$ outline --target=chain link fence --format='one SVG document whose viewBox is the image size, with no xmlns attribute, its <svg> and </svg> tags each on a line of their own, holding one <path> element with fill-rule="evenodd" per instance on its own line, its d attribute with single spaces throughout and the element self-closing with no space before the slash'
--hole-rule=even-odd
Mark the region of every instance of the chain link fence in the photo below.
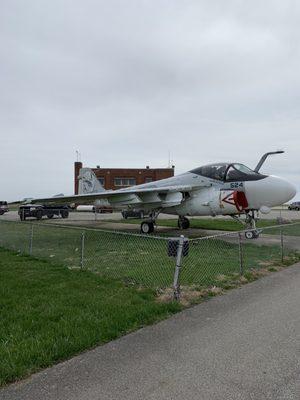
<svg viewBox="0 0 300 400">
<path fill-rule="evenodd" d="M 259 230 L 260 234 L 258 238 L 249 240 L 245 238 L 245 231 L 229 232 L 212 236 L 189 239 L 183 236 L 171 238 L 157 236 L 136 234 L 98 229 L 67 227 L 37 222 L 32 223 L 4 221 L 0 222 L 0 246 L 24 254 L 28 254 L 38 258 L 66 266 L 71 269 L 89 270 L 97 274 L 115 279 L 121 279 L 128 284 L 138 285 L 155 289 L 174 287 L 175 297 L 179 297 L 180 285 L 189 286 L 206 286 L 215 285 L 223 277 L 229 275 L 243 275 L 250 269 L 268 268 L 275 264 L 279 265 L 289 258 L 300 259 L 300 222 L 283 225 L 267 227 Z"/>
</svg>

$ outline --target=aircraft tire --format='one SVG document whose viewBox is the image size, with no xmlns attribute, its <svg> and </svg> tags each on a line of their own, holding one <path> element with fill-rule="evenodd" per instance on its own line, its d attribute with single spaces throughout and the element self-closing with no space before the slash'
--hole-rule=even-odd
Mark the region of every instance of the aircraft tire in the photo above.
<svg viewBox="0 0 300 400">
<path fill-rule="evenodd" d="M 252 231 L 245 231 L 245 238 L 248 239 L 255 239 L 259 237 L 259 231 L 255 230 L 250 230 Z"/>
<path fill-rule="evenodd" d="M 154 223 L 150 221 L 151 222 L 147 221 L 141 223 L 141 233 L 144 234 L 149 234 L 154 232 Z"/>
<path fill-rule="evenodd" d="M 178 225 L 179 229 L 188 229 L 190 226 L 190 222 L 188 218 L 184 217 L 183 218 L 179 218 L 178 221 Z"/>
<path fill-rule="evenodd" d="M 50 219 L 52 219 L 54 215 L 55 214 L 47 214 L 47 218 Z"/>
</svg>

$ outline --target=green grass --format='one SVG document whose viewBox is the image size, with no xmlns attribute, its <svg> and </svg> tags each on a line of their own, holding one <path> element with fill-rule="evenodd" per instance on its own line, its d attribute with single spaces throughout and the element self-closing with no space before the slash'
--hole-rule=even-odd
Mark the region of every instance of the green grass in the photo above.
<svg viewBox="0 0 300 400">
<path fill-rule="evenodd" d="M 85 230 L 84 268 L 107 277 L 121 279 L 127 284 L 134 285 L 140 285 L 154 289 L 172 286 L 175 263 L 175 259 L 167 254 L 167 240 L 132 235 L 112 233 L 108 231 Z M 183 259 L 182 276 L 182 284 L 188 285 L 195 284 L 209 284 L 214 282 L 215 276 L 219 274 L 239 272 L 240 268 L 239 255 L 239 248 L 236 235 L 230 237 L 207 239 L 190 241 L 190 248 L 189 255 Z M 36 223 L 34 227 L 33 236 L 33 255 L 38 258 L 44 259 L 55 264 L 60 263 L 74 269 L 80 269 L 82 229 L 62 228 Z M 267 262 L 279 261 L 281 256 L 280 247 L 276 245 L 263 245 L 259 240 L 243 241 L 243 257 L 244 269 L 259 268 Z M 0 246 L 21 252 L 28 252 L 29 246 L 28 242 L 30 230 L 30 226 L 25 223 L 2 223 L 0 227 L 3 231 L 0 237 Z M 285 255 L 290 255 L 290 251 L 286 248 Z"/>
<path fill-rule="evenodd" d="M 281 227 L 283 235 L 288 236 L 300 236 L 300 222 L 298 221 L 292 221 L 297 224 L 293 225 L 284 225 Z M 280 232 L 279 228 L 269 228 L 271 229 L 266 229 L 264 232 L 265 234 L 276 235 L 280 234 Z"/>
<path fill-rule="evenodd" d="M 138 289 L 124 285 L 121 281 L 115 280 L 85 271 L 70 270 L 62 266 L 20 255 L 0 249 L 0 308 L 1 312 L 0 331 L 0 385 L 6 384 L 73 355 L 89 348 L 116 338 L 128 332 L 161 319 L 181 309 L 180 304 L 170 303 L 166 304 L 155 302 L 155 294 L 153 290 Z"/>
<path fill-rule="evenodd" d="M 208 239 L 192 241 L 190 243 L 191 248 L 188 256 L 184 259 L 181 278 L 181 283 L 189 285 L 195 283 L 208 286 L 216 284 L 216 277 L 221 274 L 227 275 L 241 272 L 240 265 L 240 261 L 239 248 L 234 237 L 228 240 L 222 240 L 218 238 Z M 242 250 L 242 272 L 252 269 L 258 269 L 263 267 L 268 264 L 281 264 L 281 254 L 279 246 L 274 246 L 258 245 L 251 241 L 243 241 Z M 286 254 L 289 257 L 295 256 L 295 252 L 287 251 Z M 299 258 L 297 255 L 296 259 L 298 262 Z"/>
<path fill-rule="evenodd" d="M 85 230 L 85 245 L 83 271 L 81 268 L 81 235 L 84 230 L 37 224 L 2 222 L 0 226 L 0 246 L 12 249 L 19 253 L 12 253 L 0 248 L 0 385 L 10 382 L 96 345 L 113 339 L 127 332 L 158 320 L 180 309 L 180 305 L 172 303 L 162 305 L 156 301 L 156 289 L 171 288 L 173 281 L 175 258 L 167 256 L 167 241 L 149 236 L 145 237 L 94 230 Z M 239 248 L 236 235 L 189 241 L 189 254 L 183 260 L 180 280 L 181 284 L 190 287 L 197 285 L 201 287 L 220 286 L 219 276 L 239 276 L 240 270 Z M 243 265 L 245 276 L 254 269 L 269 268 L 280 265 L 281 254 L 279 245 L 267 246 L 258 241 L 243 241 Z M 285 248 L 285 265 L 299 261 L 299 254 Z M 44 261 L 20 255 L 29 251 L 29 239 L 31 231 L 33 225 L 33 255 Z M 224 280 L 224 289 L 231 288 L 233 284 Z"/>
</svg>

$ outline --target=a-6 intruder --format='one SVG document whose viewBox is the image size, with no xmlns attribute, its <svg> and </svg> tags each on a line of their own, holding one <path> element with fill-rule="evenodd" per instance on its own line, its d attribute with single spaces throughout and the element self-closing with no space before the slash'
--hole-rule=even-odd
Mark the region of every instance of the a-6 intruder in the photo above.
<svg viewBox="0 0 300 400">
<path fill-rule="evenodd" d="M 271 207 L 280 205 L 292 199 L 296 193 L 296 188 L 286 180 L 272 175 L 267 176 L 259 172 L 262 165 L 269 155 L 283 153 L 283 151 L 266 153 L 253 171 L 241 163 L 215 163 L 199 167 L 185 173 L 169 178 L 118 190 L 104 190 L 91 169 L 81 168 L 79 176 L 79 195 L 63 196 L 31 200 L 31 203 L 54 204 L 69 204 L 73 203 L 84 204 L 107 205 L 119 210 L 130 209 L 145 210 L 150 211 L 150 219 L 141 222 L 141 233 L 153 233 L 156 219 L 161 212 L 178 216 L 178 226 L 183 229 L 189 228 L 189 221 L 188 216 L 207 216 L 228 215 L 238 219 L 241 215 L 246 215 L 245 222 L 247 227 L 246 238 L 257 238 L 259 233 L 256 229 L 256 221 L 258 217 L 258 212 L 268 213 Z"/>
</svg>

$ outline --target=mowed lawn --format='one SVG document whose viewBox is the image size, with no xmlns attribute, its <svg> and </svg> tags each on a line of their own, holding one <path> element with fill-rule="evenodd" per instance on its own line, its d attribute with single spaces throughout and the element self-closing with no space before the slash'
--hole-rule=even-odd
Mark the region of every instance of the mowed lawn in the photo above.
<svg viewBox="0 0 300 400">
<path fill-rule="evenodd" d="M 11 248 L 20 254 L 0 249 L 0 386 L 99 344 L 104 343 L 130 331 L 163 318 L 181 309 L 180 305 L 172 302 L 165 304 L 158 303 L 156 299 L 156 289 L 172 286 L 176 259 L 167 255 L 167 240 L 93 230 L 86 230 L 83 264 L 81 266 L 81 241 L 83 230 L 64 228 L 35 224 L 31 233 L 31 225 L 24 223 L 9 224 L 5 225 L 5 233 L 0 236 L 0 246 Z M 240 254 L 236 235 L 227 235 L 223 238 L 193 240 L 189 241 L 189 253 L 183 260 L 180 281 L 182 285 L 207 287 L 220 284 L 218 277 L 240 272 Z M 280 264 L 281 255 L 280 246 L 259 245 L 259 241 L 243 241 L 242 256 L 244 270 Z M 21 252 L 28 252 L 30 247 L 27 239 L 33 233 L 32 254 L 39 259 L 21 255 Z M 288 264 L 298 260 L 300 256 L 287 250 L 284 256 L 292 256 L 284 262 Z"/>
<path fill-rule="evenodd" d="M 82 267 L 106 277 L 121 279 L 128 284 L 150 287 L 154 289 L 172 286 L 175 266 L 175 257 L 168 257 L 168 242 L 165 237 L 160 239 L 150 236 L 129 235 L 100 230 L 90 230 L 66 228 L 34 223 L 32 253 L 35 257 L 44 259 L 55 264 L 62 264 L 74 269 Z M 190 240 L 189 255 L 183 259 L 181 281 L 183 285 L 204 284 L 212 284 L 218 274 L 240 272 L 240 255 L 237 235 L 233 234 L 228 239 L 228 236 L 211 239 Z M 259 268 L 267 262 L 279 262 L 281 257 L 280 245 L 270 246 L 264 245 L 259 240 L 243 240 L 243 264 L 244 270 L 251 268 Z M 28 252 L 29 246 L 30 225 L 23 223 L 6 223 L 5 228 L 5 235 L 1 235 L 0 246 L 23 252 Z M 81 234 L 85 233 L 83 262 L 81 266 Z M 284 254 L 288 255 L 288 249 Z"/>
<path fill-rule="evenodd" d="M 0 248 L 0 308 L 1 312 L 0 329 L 0 386 L 26 376 L 42 368 L 69 357 L 99 344 L 107 342 L 133 330 L 154 322 L 180 310 L 180 305 L 172 302 L 167 304 L 158 303 L 155 299 L 155 294 L 153 290 L 136 288 L 127 286 L 123 282 L 95 274 L 88 271 L 72 270 L 62 266 L 13 253 Z"/>
</svg>

